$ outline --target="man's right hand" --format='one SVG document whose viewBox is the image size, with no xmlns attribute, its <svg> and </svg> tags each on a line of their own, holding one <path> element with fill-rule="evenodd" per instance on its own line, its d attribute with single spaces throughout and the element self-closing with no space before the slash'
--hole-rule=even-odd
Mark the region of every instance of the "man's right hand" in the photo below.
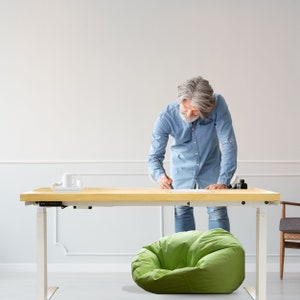
<svg viewBox="0 0 300 300">
<path fill-rule="evenodd" d="M 172 185 L 173 181 L 172 179 L 164 175 L 162 175 L 159 180 L 159 184 L 160 188 L 165 189 L 172 189 Z"/>
</svg>

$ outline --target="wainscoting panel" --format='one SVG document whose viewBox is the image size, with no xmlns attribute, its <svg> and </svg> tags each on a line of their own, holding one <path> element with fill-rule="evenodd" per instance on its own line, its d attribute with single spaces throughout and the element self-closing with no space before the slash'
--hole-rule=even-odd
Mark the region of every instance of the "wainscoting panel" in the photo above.
<svg viewBox="0 0 300 300">
<path fill-rule="evenodd" d="M 95 207 L 91 209 L 74 209 L 70 207 L 63 209 L 58 208 L 48 209 L 48 249 L 49 263 L 56 264 L 129 264 L 133 257 L 142 246 L 174 232 L 174 215 L 173 206 L 167 207 Z M 0 249 L 1 264 L 29 264 L 35 262 L 35 206 L 26 207 L 19 200 L 19 193 L 36 188 L 50 186 L 55 182 L 60 181 L 63 173 L 93 173 L 97 175 L 82 177 L 84 186 L 123 187 L 153 187 L 157 186 L 149 178 L 145 161 L 32 161 L 0 162 L 0 166 L 2 182 L 2 199 L 5 203 L 0 213 L 3 243 Z M 298 190 L 300 171 L 300 161 L 239 161 L 239 167 L 237 173 L 238 178 L 243 178 L 251 186 L 259 187 L 280 192 L 283 200 L 299 201 Z M 255 220 L 256 212 L 254 208 L 240 207 L 228 207 L 231 224 L 231 232 L 239 238 L 245 248 L 248 263 L 255 263 Z M 279 224 L 281 209 L 279 205 L 268 207 L 268 259 L 270 263 L 277 264 L 279 253 Z M 207 231 L 207 217 L 206 208 L 195 208 L 195 216 L 198 230 Z M 299 252 L 287 249 L 287 262 L 300 263 Z M 300 211 L 294 210 L 293 214 L 300 215 Z M 10 228 L 9 233 L 2 228 Z"/>
</svg>

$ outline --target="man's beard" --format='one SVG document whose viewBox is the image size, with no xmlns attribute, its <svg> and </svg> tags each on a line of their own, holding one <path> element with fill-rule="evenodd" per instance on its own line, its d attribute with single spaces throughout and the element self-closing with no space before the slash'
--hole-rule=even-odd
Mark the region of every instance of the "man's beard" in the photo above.
<svg viewBox="0 0 300 300">
<path fill-rule="evenodd" d="M 184 113 L 180 112 L 180 115 L 183 120 L 189 123 L 191 123 L 195 121 L 199 118 L 199 116 L 187 117 L 188 116 Z"/>
</svg>

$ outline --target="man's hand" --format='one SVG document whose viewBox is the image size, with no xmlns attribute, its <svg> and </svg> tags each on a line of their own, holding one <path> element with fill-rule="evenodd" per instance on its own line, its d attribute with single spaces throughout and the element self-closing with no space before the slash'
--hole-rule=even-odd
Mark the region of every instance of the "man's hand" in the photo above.
<svg viewBox="0 0 300 300">
<path fill-rule="evenodd" d="M 162 175 L 159 180 L 159 184 L 160 188 L 165 189 L 172 189 L 172 184 L 173 180 L 170 178 L 164 175 Z"/>
<path fill-rule="evenodd" d="M 208 186 L 204 189 L 210 190 L 223 189 L 228 189 L 228 187 L 226 185 L 222 184 L 212 184 Z"/>
</svg>

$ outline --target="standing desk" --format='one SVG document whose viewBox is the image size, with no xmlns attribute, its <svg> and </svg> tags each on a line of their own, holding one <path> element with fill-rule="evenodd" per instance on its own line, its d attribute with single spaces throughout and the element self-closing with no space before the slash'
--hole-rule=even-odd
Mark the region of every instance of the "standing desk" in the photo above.
<svg viewBox="0 0 300 300">
<path fill-rule="evenodd" d="M 73 206 L 79 207 L 108 206 L 170 206 L 177 205 L 204 206 L 231 206 L 256 207 L 256 286 L 245 288 L 253 299 L 260 300 L 266 300 L 267 254 L 267 226 L 266 222 L 267 212 L 266 207 L 271 204 L 278 204 L 280 200 L 279 193 L 269 191 L 257 188 L 241 189 L 201 190 L 165 190 L 157 188 L 85 188 L 78 192 L 57 192 L 50 188 L 41 188 L 28 192 L 22 193 L 19 198 L 27 205 L 37 205 L 37 300 L 44 300 L 50 299 L 58 287 L 48 288 L 47 275 L 47 207 L 63 207 Z"/>
</svg>

